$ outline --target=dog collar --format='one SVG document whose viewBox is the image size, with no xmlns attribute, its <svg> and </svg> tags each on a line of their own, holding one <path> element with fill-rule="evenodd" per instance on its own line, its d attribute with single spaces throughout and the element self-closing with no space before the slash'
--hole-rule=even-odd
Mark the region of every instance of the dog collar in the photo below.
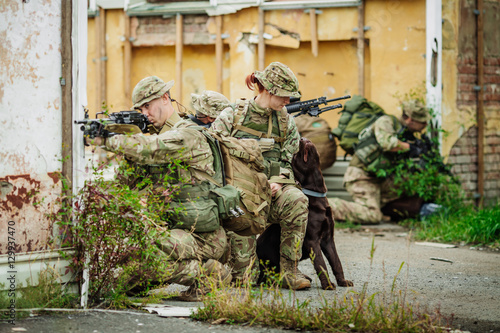
<svg viewBox="0 0 500 333">
<path fill-rule="evenodd" d="M 310 190 L 303 188 L 302 191 L 305 194 L 310 196 L 315 197 L 321 198 L 326 197 L 327 193 L 322 193 Z"/>
</svg>

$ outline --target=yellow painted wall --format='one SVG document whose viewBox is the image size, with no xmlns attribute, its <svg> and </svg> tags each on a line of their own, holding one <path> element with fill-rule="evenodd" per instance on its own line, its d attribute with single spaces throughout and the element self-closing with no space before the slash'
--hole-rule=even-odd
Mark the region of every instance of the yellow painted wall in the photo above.
<svg viewBox="0 0 500 333">
<path fill-rule="evenodd" d="M 321 8 L 317 16 L 319 47 L 318 58 L 313 57 L 311 50 L 311 27 L 310 14 L 300 10 L 277 10 L 265 12 L 265 22 L 301 36 L 295 48 L 266 45 L 266 65 L 273 61 L 280 61 L 290 66 L 297 75 L 304 100 L 324 96 L 329 98 L 358 93 L 358 67 L 356 55 L 357 19 L 358 7 L 342 8 Z M 370 29 L 364 34 L 368 41 L 365 50 L 365 96 L 383 107 L 390 114 L 400 114 L 397 95 L 402 95 L 425 84 L 425 0 L 366 0 L 365 25 Z M 249 41 L 249 36 L 258 34 L 258 8 L 249 8 L 223 17 L 222 32 L 230 37 L 224 40 L 223 93 L 232 100 L 241 97 L 250 97 L 254 95 L 244 84 L 244 78 L 258 67 L 258 45 Z M 124 98 L 123 53 L 124 18 L 122 10 L 107 10 L 106 15 L 107 43 L 107 92 L 106 101 L 114 112 L 129 107 L 131 103 Z M 216 90 L 215 45 L 186 45 L 183 50 L 183 87 L 181 104 L 190 107 L 190 93 L 207 89 Z M 165 80 L 176 79 L 175 46 L 152 47 L 136 47 L 132 48 L 131 90 L 140 79 L 150 75 L 157 75 Z M 443 152 L 447 152 L 461 133 L 460 128 L 468 128 L 464 123 L 464 112 L 456 112 L 456 48 L 443 51 L 443 127 L 453 133 L 445 139 Z M 88 98 L 90 109 L 97 109 L 95 88 L 96 70 L 95 19 L 91 18 L 89 22 Z M 454 29 L 458 29 L 458 0 L 443 1 L 443 17 L 450 20 Z M 339 116 L 337 111 L 330 111 L 322 116 L 335 128 Z M 215 33 L 215 25 L 212 17 L 208 25 L 209 33 Z"/>
<path fill-rule="evenodd" d="M 332 41 L 330 42 L 321 42 L 319 46 L 317 59 L 312 55 L 310 42 L 302 42 L 300 49 L 289 49 L 277 47 L 266 47 L 266 62 L 279 61 L 284 63 L 289 66 L 296 75 L 299 81 L 299 88 L 302 94 L 302 100 L 307 100 L 324 96 L 328 99 L 342 96 L 348 94 L 353 94 L 357 93 L 358 81 L 358 77 L 355 71 L 357 68 L 357 63 L 355 41 Z M 339 119 L 338 109 L 323 113 L 322 116 L 333 128 L 336 127 Z M 337 104 L 338 102 L 329 103 L 329 105 Z"/>
<path fill-rule="evenodd" d="M 111 111 L 115 111 L 130 110 L 131 102 L 125 99 L 124 89 L 124 38 L 125 24 L 123 10 L 108 10 L 106 17 L 106 55 L 108 60 L 106 62 L 106 78 L 107 82 L 106 89 L 106 102 Z"/>
<path fill-rule="evenodd" d="M 369 98 L 380 105 L 386 112 L 399 115 L 398 100 L 393 94 L 403 94 L 414 88 L 422 85 L 425 79 L 425 36 L 425 1 L 374 1 L 367 1 L 365 25 L 370 27 L 365 36 L 369 39 L 370 57 L 371 61 L 370 70 L 371 89 Z"/>
</svg>

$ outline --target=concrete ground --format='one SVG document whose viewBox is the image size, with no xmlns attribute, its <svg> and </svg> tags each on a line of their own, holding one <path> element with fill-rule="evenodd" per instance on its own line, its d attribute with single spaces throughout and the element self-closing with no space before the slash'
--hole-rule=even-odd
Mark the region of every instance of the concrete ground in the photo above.
<svg viewBox="0 0 500 333">
<path fill-rule="evenodd" d="M 351 288 L 339 288 L 333 291 L 323 291 L 320 287 L 309 259 L 300 263 L 300 270 L 314 278 L 311 289 L 294 293 L 301 300 L 310 300 L 312 306 L 320 306 L 323 298 L 332 299 L 336 296 L 342 296 L 346 293 L 357 292 L 367 283 L 368 294 L 388 292 L 396 275 L 396 288 L 406 292 L 407 298 L 414 306 L 427 307 L 432 311 L 438 309 L 447 318 L 452 319 L 453 327 L 472 332 L 500 332 L 500 253 L 467 246 L 448 248 L 432 244 L 409 241 L 407 230 L 394 224 L 384 224 L 374 227 L 368 227 L 355 231 L 338 229 L 335 236 L 338 252 L 343 265 L 346 278 L 353 281 L 355 285 Z M 139 311 L 124 311 L 120 312 L 62 313 L 38 316 L 16 321 L 15 325 L 0 324 L 0 332 L 24 331 L 29 332 L 167 332 L 204 332 L 208 330 L 254 332 L 279 332 L 283 330 L 269 328 L 228 325 L 214 325 L 197 322 L 187 318 L 164 317 Z M 202 303 L 188 303 L 171 300 L 165 300 L 164 305 L 185 307 L 202 306 Z M 166 289 L 173 293 L 183 290 L 182 286 L 174 285 Z M 372 261 L 370 255 L 373 240 L 375 250 Z M 401 273 L 397 273 L 403 263 Z"/>
</svg>

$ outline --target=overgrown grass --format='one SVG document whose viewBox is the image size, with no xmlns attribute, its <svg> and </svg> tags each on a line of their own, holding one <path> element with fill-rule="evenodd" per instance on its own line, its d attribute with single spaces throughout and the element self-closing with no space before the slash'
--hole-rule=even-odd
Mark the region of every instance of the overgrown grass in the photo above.
<svg viewBox="0 0 500 333">
<path fill-rule="evenodd" d="M 37 286 L 30 285 L 29 278 L 24 285 L 20 284 L 16 290 L 15 302 L 16 318 L 22 318 L 28 316 L 30 312 L 24 311 L 16 311 L 20 309 L 49 308 L 74 308 L 78 306 L 79 294 L 72 293 L 67 290 L 68 285 L 62 285 L 60 282 L 60 276 L 50 267 L 40 273 Z M 8 290 L 0 291 L 0 309 L 9 309 L 12 298 L 9 294 Z M 0 320 L 7 320 L 11 319 L 8 312 L 0 311 Z"/>
<path fill-rule="evenodd" d="M 397 279 L 405 263 L 403 262 L 391 283 L 390 287 L 381 292 L 368 294 L 368 282 L 364 284 L 360 291 L 348 290 L 342 295 L 327 295 L 320 290 L 318 294 L 319 306 L 312 305 L 310 300 L 300 301 L 294 291 L 281 289 L 279 280 L 276 275 L 272 276 L 269 283 L 254 289 L 247 286 L 237 288 L 218 290 L 214 288 L 204 301 L 204 307 L 199 309 L 191 318 L 218 324 L 232 324 L 257 325 L 295 330 L 308 330 L 326 332 L 444 332 L 443 324 L 446 320 L 441 314 L 439 309 L 428 310 L 411 304 L 406 290 L 399 290 L 396 284 Z M 373 241 L 370 255 L 373 263 L 375 248 Z"/>
<path fill-rule="evenodd" d="M 322 305 L 318 307 L 309 306 L 309 301 L 300 302 L 294 297 L 293 292 L 284 293 L 278 288 L 267 288 L 261 287 L 259 291 L 251 290 L 233 292 L 226 290 L 219 290 L 211 294 L 204 302 L 204 307 L 199 309 L 193 316 L 194 319 L 220 323 L 258 325 L 283 328 L 293 330 L 311 330 L 329 332 L 442 332 L 442 319 L 439 311 L 422 311 L 406 302 L 406 295 L 402 292 L 393 292 L 390 297 L 379 294 L 367 295 L 365 287 L 361 293 L 349 292 L 328 302 L 322 294 Z"/>
<path fill-rule="evenodd" d="M 500 248 L 500 202 L 494 206 L 482 209 L 477 208 L 471 204 L 460 207 L 445 208 L 436 214 L 424 218 L 420 221 L 416 220 L 408 220 L 403 223 L 414 229 L 414 234 L 417 239 L 424 239 L 434 241 L 452 243 L 464 243 L 476 245 L 482 245 L 495 248 Z"/>
</svg>

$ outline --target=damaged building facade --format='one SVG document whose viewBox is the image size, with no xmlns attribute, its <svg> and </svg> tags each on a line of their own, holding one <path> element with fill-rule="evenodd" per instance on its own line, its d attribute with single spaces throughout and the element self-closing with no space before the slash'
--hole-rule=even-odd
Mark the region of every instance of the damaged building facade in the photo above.
<svg viewBox="0 0 500 333">
<path fill-rule="evenodd" d="M 58 210 L 58 201 L 65 192 L 61 179 L 71 180 L 70 192 L 81 186 L 85 171 L 81 133 L 73 121 L 83 117 L 83 108 L 87 106 L 92 117 L 104 107 L 111 111 L 130 110 L 132 89 L 139 80 L 149 75 L 177 81 L 171 95 L 189 110 L 190 94 L 207 89 L 221 92 L 232 100 L 253 95 L 244 84 L 245 76 L 273 61 L 280 61 L 288 65 L 297 75 L 304 100 L 323 96 L 333 98 L 348 94 L 361 94 L 380 105 L 390 114 L 399 114 L 399 97 L 414 91 L 426 91 L 427 101 L 436 113 L 436 122 L 448 133 L 442 137 L 442 154 L 450 163 L 470 195 L 486 203 L 495 203 L 500 195 L 500 92 L 500 36 L 498 32 L 500 4 L 499 0 L 315 0 L 274 0 L 148 1 L 92 0 L 88 2 L 74 1 L 3 1 L 0 10 L 0 121 L 3 127 L 0 136 L 0 234 L 0 263 L 3 269 L 8 262 L 8 225 L 15 222 L 15 250 L 19 264 L 19 282 L 36 275 L 32 272 L 42 269 L 39 259 L 57 265 L 60 233 L 46 215 Z M 335 110 L 321 115 L 332 127 L 336 127 L 339 115 Z"/>
<path fill-rule="evenodd" d="M 360 94 L 380 105 L 388 114 L 400 114 L 399 101 L 406 94 L 425 95 L 428 104 L 436 112 L 435 123 L 446 131 L 442 138 L 442 153 L 461 180 L 465 190 L 479 201 L 494 203 L 500 195 L 500 143 L 499 124 L 500 95 L 498 88 L 500 73 L 500 35 L 498 31 L 500 1 L 445 0 L 437 1 L 424 0 L 304 1 L 296 0 L 252 1 L 246 0 L 180 1 L 132 0 L 121 6 L 118 1 L 97 1 L 95 8 L 89 10 L 89 79 L 88 94 L 91 113 L 101 109 L 103 104 L 112 111 L 129 110 L 131 103 L 131 90 L 140 79 L 154 74 L 166 80 L 174 79 L 173 97 L 190 109 L 190 94 L 207 89 L 219 91 L 232 100 L 253 95 L 244 84 L 245 77 L 256 69 L 262 69 L 272 61 L 280 61 L 288 65 L 297 75 L 304 100 L 324 96 L 332 98 L 348 94 Z M 321 115 L 334 129 L 340 116 L 335 110 Z M 338 155 L 344 156 L 339 148 Z"/>
</svg>

